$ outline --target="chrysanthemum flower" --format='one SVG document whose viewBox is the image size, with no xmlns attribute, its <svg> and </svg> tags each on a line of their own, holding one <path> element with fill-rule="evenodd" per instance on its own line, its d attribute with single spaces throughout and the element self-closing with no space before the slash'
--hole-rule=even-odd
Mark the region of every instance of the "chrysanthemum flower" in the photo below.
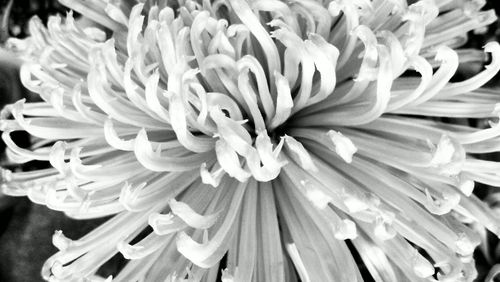
<svg viewBox="0 0 500 282">
<path fill-rule="evenodd" d="M 96 270 L 119 251 L 129 261 L 112 281 L 215 281 L 222 268 L 222 281 L 363 281 L 354 256 L 359 256 L 375 281 L 472 281 L 476 275 L 472 253 L 481 240 L 473 225 L 500 235 L 500 219 L 472 193 L 475 182 L 500 187 L 500 163 L 477 159 L 477 154 L 500 151 L 499 94 L 481 87 L 500 70 L 500 45 L 495 42 L 486 43 L 484 50 L 456 49 L 467 40 L 467 32 L 484 28 L 497 19 L 493 11 L 482 11 L 483 1 L 408 1 L 216 0 L 149 1 L 133 5 L 104 0 L 63 0 L 64 4 L 103 27 L 80 28 L 70 13 L 64 18 L 53 16 L 46 27 L 35 17 L 30 24 L 31 37 L 22 41 L 11 40 L 12 48 L 23 54 L 22 81 L 27 88 L 39 94 L 43 102 L 27 103 L 20 101 L 3 109 L 1 125 L 10 160 L 18 162 L 49 161 L 52 168 L 26 172 L 3 171 L 3 191 L 9 195 L 22 196 L 78 219 L 112 216 L 108 221 L 79 240 L 71 240 L 56 230 L 52 243 L 60 250 L 46 261 L 41 274 L 49 281 L 100 281 Z M 460 64 L 492 59 L 479 74 L 458 82 L 450 82 Z M 20 148 L 10 137 L 13 131 L 26 131 L 34 137 L 32 148 Z M 479 129 L 458 123 L 459 118 L 492 118 L 491 128 Z M 441 118 L 454 118 L 444 123 Z"/>
</svg>

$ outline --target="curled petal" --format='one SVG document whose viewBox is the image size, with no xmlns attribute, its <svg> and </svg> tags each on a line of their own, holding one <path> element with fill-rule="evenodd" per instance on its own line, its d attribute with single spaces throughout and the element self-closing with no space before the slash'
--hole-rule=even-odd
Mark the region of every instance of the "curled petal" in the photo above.
<svg viewBox="0 0 500 282">
<path fill-rule="evenodd" d="M 247 184 L 248 183 L 240 183 L 235 191 L 222 223 L 213 236 L 208 242 L 201 244 L 195 241 L 184 232 L 178 233 L 176 243 L 178 251 L 195 264 L 201 267 L 210 267 L 217 263 L 218 261 L 223 255 L 229 246 L 227 240 L 234 225 L 233 223 L 239 210 Z"/>
<path fill-rule="evenodd" d="M 174 214 L 180 218 L 190 226 L 199 229 L 207 229 L 213 225 L 217 221 L 218 217 L 218 213 L 213 214 L 209 215 L 201 215 L 197 213 L 188 205 L 182 202 L 179 202 L 174 199 L 169 200 L 169 205 L 171 209 L 173 214 Z"/>
<path fill-rule="evenodd" d="M 135 140 L 134 152 L 138 161 L 145 167 L 153 171 L 185 171 L 195 169 L 208 160 L 213 156 L 213 151 L 197 154 L 190 154 L 180 157 L 172 157 L 160 155 L 153 151 L 152 144 L 148 139 L 146 131 L 143 129 L 139 131 Z"/>
</svg>

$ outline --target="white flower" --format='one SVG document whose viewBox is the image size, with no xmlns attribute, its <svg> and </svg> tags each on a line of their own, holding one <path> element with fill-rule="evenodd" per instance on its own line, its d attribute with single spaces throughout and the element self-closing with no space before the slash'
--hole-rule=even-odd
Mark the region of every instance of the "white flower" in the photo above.
<svg viewBox="0 0 500 282">
<path fill-rule="evenodd" d="M 401 1 L 225 0 L 207 1 L 149 1 L 131 6 L 106 0 L 60 1 L 107 29 L 77 27 L 72 16 L 50 18 L 46 29 L 36 17 L 30 22 L 31 37 L 23 41 L 11 40 L 12 48 L 22 53 L 25 61 L 20 73 L 24 85 L 41 96 L 44 102 L 9 104 L 2 113 L 1 127 L 10 159 L 20 163 L 37 160 L 50 162 L 51 168 L 27 172 L 2 171 L 3 191 L 9 195 L 24 196 L 80 220 L 115 215 L 85 237 L 72 241 L 56 230 L 52 243 L 60 250 L 47 261 L 41 273 L 49 281 L 102 281 L 96 274 L 99 267 L 118 252 L 130 260 L 112 281 L 214 281 L 222 268 L 222 281 L 298 281 L 363 281 L 352 252 L 358 253 L 375 281 L 472 281 L 476 275 L 472 254 L 481 238 L 468 223 L 474 223 L 500 236 L 500 218 L 472 193 L 474 182 L 500 187 L 500 163 L 477 159 L 473 155 L 500 151 L 500 125 L 491 122 L 491 128 L 480 129 L 452 122 L 446 123 L 437 118 L 498 118 L 500 97 L 496 91 L 480 88 L 500 70 L 500 44 L 491 41 L 483 49 L 492 59 L 483 71 L 462 82 L 449 82 L 460 64 L 483 58 L 482 50 L 456 49 L 466 41 L 468 31 L 480 29 L 496 21 L 493 11 L 481 11 L 484 1 Z M 11 132 L 25 130 L 35 138 L 32 148 L 20 148 L 10 139 Z"/>
</svg>

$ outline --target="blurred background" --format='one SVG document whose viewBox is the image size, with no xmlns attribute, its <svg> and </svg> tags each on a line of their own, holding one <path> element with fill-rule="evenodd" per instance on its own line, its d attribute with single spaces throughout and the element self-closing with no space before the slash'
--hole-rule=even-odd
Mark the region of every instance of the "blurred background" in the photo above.
<svg viewBox="0 0 500 282">
<path fill-rule="evenodd" d="M 40 274 L 41 266 L 48 257 L 57 251 L 51 244 L 51 239 L 55 230 L 64 230 L 65 235 L 70 238 L 77 239 L 90 231 L 95 227 L 106 220 L 77 221 L 69 219 L 62 213 L 50 210 L 42 206 L 33 204 L 26 198 L 14 198 L 2 195 L 0 190 L 0 282 L 42 281 Z M 18 75 L 18 71 L 21 61 L 14 56 L 5 47 L 6 40 L 10 37 L 22 38 L 29 36 L 28 21 L 35 14 L 45 22 L 49 16 L 59 13 L 64 14 L 68 11 L 55 0 L 0 0 L 0 108 L 21 98 L 25 98 L 29 101 L 37 100 L 37 96 L 24 89 L 20 83 Z M 479 274 L 478 281 L 483 281 L 494 265 L 500 262 L 500 244 L 498 239 L 488 233 L 484 233 L 485 243 L 475 252 L 475 257 Z M 467 43 L 463 48 L 475 48 L 479 49 L 487 42 L 493 40 L 500 40 L 500 22 L 491 26 L 486 30 L 472 32 Z M 43 163 L 31 162 L 20 166 L 8 163 L 3 153 L 5 146 L 0 140 L 0 166 L 15 170 L 28 170 L 47 166 Z M 479 187 L 474 191 L 483 199 L 500 211 L 500 195 L 487 187 Z M 462 65 L 454 79 L 461 80 L 481 70 L 488 59 L 483 62 L 473 62 Z M 117 255 L 99 270 L 104 277 L 117 272 L 126 262 L 121 256 Z M 17 133 L 13 137 L 19 145 L 28 147 L 30 143 L 29 137 L 25 134 Z M 500 0 L 488 0 L 487 8 L 494 8 L 500 16 Z M 488 84 L 492 87 L 500 87 L 500 79 L 497 77 Z M 484 126 L 487 121 L 464 121 L 477 126 Z M 489 155 L 484 157 L 500 159 L 500 155 Z M 360 261 L 360 269 L 364 267 Z M 371 281 L 368 275 L 366 281 Z"/>
</svg>

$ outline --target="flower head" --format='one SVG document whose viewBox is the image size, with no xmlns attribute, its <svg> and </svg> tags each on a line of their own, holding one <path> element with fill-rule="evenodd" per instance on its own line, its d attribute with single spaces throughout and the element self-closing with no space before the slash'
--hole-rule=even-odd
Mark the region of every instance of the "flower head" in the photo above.
<svg viewBox="0 0 500 282">
<path fill-rule="evenodd" d="M 375 281 L 472 281 L 476 275 L 472 253 L 481 240 L 472 223 L 500 235 L 500 219 L 471 192 L 477 182 L 500 187 L 499 163 L 475 158 L 476 154 L 500 151 L 500 126 L 492 122 L 490 128 L 480 129 L 438 118 L 498 118 L 500 98 L 496 92 L 482 88 L 500 69 L 500 44 L 488 42 L 483 49 L 492 60 L 479 74 L 460 82 L 450 82 L 461 63 L 484 58 L 483 50 L 456 49 L 466 41 L 467 32 L 485 27 L 497 19 L 492 11 L 481 11 L 484 1 L 370 1 L 258 0 L 154 1 L 132 5 L 104 0 L 81 1 L 67 0 L 61 2 L 103 27 L 79 27 L 72 15 L 52 17 L 45 28 L 36 17 L 30 22 L 31 37 L 23 41 L 11 40 L 12 48 L 22 53 L 25 61 L 20 73 L 24 85 L 42 98 L 43 102 L 27 103 L 20 101 L 4 108 L 0 124 L 10 159 L 20 163 L 36 160 L 51 162 L 50 168 L 26 172 L 3 171 L 3 191 L 10 195 L 26 195 L 33 201 L 78 219 L 114 216 L 84 237 L 73 241 L 56 230 L 52 243 L 60 250 L 47 260 L 41 274 L 50 281 L 81 281 L 102 279 L 95 272 L 118 251 L 129 261 L 112 281 L 214 281 L 222 268 L 222 281 L 322 281 L 363 281 L 352 252 L 358 253 Z M 23 130 L 35 137 L 30 149 L 17 146 L 9 134 Z"/>
</svg>

